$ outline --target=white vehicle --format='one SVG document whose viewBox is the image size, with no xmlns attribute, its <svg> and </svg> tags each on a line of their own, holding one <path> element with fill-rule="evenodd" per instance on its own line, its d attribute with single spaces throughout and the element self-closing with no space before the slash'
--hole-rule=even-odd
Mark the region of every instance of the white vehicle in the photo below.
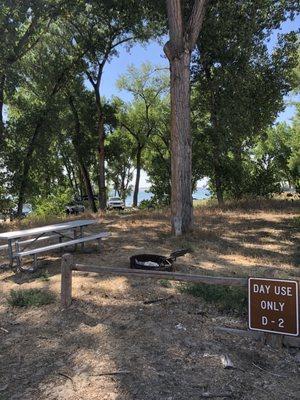
<svg viewBox="0 0 300 400">
<path fill-rule="evenodd" d="M 124 201 L 119 197 L 110 197 L 108 200 L 107 204 L 107 208 L 110 209 L 119 209 L 124 210 L 125 206 Z"/>
</svg>

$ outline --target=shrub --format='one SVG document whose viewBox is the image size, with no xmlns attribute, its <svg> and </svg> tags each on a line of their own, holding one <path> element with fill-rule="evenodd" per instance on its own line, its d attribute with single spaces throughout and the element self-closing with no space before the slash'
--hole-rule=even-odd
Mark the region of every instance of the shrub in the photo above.
<svg viewBox="0 0 300 400">
<path fill-rule="evenodd" d="M 154 203 L 153 198 L 149 199 L 142 200 L 139 204 L 139 209 L 144 210 L 154 209 L 156 206 L 155 201 Z"/>
<path fill-rule="evenodd" d="M 29 289 L 25 290 L 11 290 L 9 299 L 8 297 L 8 302 L 11 306 L 16 307 L 28 307 L 32 306 L 39 307 L 54 302 L 55 298 L 54 294 L 47 291 L 43 291 L 39 289 Z"/>
<path fill-rule="evenodd" d="M 226 312 L 232 312 L 241 314 L 247 311 L 247 292 L 241 288 L 229 286 L 221 286 L 205 284 L 184 284 L 179 287 L 181 292 L 190 294 L 196 297 L 200 297 L 209 302 L 216 304 L 217 308 L 221 311 Z"/>
<path fill-rule="evenodd" d="M 45 217 L 47 216 L 60 215 L 65 213 L 65 206 L 72 201 L 72 192 L 69 190 L 59 190 L 45 198 L 41 198 L 37 199 L 34 209 L 34 216 Z"/>
</svg>

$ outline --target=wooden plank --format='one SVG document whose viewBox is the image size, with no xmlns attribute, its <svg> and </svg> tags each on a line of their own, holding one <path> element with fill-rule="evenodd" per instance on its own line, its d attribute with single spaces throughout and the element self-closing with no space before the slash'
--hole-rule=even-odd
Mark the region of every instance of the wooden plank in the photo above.
<svg viewBox="0 0 300 400">
<path fill-rule="evenodd" d="M 46 252 L 50 250 L 54 250 L 54 249 L 66 247 L 71 245 L 89 241 L 96 240 L 100 238 L 108 237 L 110 234 L 107 232 L 102 232 L 100 233 L 95 235 L 87 236 L 83 238 L 79 238 L 77 239 L 55 244 L 48 246 L 28 250 L 19 252 L 16 253 L 16 256 L 20 257 Z"/>
<path fill-rule="evenodd" d="M 105 275 L 133 276 L 158 279 L 165 279 L 172 280 L 189 282 L 210 284 L 217 285 L 223 285 L 236 286 L 247 287 L 247 278 L 216 277 L 191 274 L 174 273 L 172 272 L 146 270 L 123 268 L 107 267 L 97 266 L 93 266 L 81 264 L 76 264 L 73 266 L 73 270 L 87 272 L 93 272 Z"/>
<path fill-rule="evenodd" d="M 247 330 L 231 328 L 223 327 L 215 327 L 216 331 L 235 335 L 244 337 L 248 337 L 256 340 L 263 341 L 265 344 L 266 340 L 265 333 L 263 332 Z M 273 346 L 277 347 L 278 343 L 282 344 L 287 347 L 296 347 L 300 348 L 300 337 L 291 336 L 283 335 L 269 334 L 273 338 L 268 338 L 267 343 Z"/>
<path fill-rule="evenodd" d="M 73 257 L 71 254 L 66 254 L 62 256 L 61 269 L 61 304 L 63 308 L 66 308 L 70 306 L 72 301 L 72 266 L 74 262 Z"/>
</svg>

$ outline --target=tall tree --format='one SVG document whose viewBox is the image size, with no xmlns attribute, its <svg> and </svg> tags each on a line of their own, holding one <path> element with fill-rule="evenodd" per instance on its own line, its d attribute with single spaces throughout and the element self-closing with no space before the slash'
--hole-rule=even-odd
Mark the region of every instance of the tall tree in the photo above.
<svg viewBox="0 0 300 400">
<path fill-rule="evenodd" d="M 133 140 L 125 129 L 120 127 L 116 129 L 110 134 L 109 133 L 106 145 L 108 180 L 112 182 L 114 189 L 123 200 L 125 202 L 126 197 L 131 194 L 132 187 L 130 183 L 131 183 L 133 177 L 134 163 L 134 145 Z"/>
<path fill-rule="evenodd" d="M 38 43 L 32 51 L 25 56 L 22 61 L 22 66 L 24 77 L 25 75 L 23 92 L 26 96 L 31 95 L 34 99 L 33 105 L 36 106 L 34 111 L 35 117 L 33 120 L 34 124 L 31 128 L 31 133 L 24 153 L 25 153 L 22 164 L 22 171 L 20 179 L 18 195 L 18 214 L 21 215 L 23 205 L 28 187 L 28 179 L 32 161 L 35 152 L 45 131 L 45 126 L 47 119 L 55 105 L 54 100 L 63 87 L 67 84 L 69 80 L 78 70 L 82 54 L 81 49 L 73 49 L 68 38 L 63 29 L 63 25 L 59 23 L 51 26 L 43 41 Z"/>
<path fill-rule="evenodd" d="M 143 150 L 149 141 L 150 137 L 155 134 L 158 120 L 156 116 L 159 104 L 161 104 L 161 97 L 165 92 L 169 86 L 168 79 L 163 68 L 155 67 L 150 64 L 143 64 L 140 70 L 132 66 L 128 68 L 128 73 L 124 75 L 119 79 L 118 84 L 119 88 L 127 90 L 133 95 L 134 101 L 128 108 L 128 106 L 119 114 L 120 123 L 133 137 L 136 142 L 136 176 L 133 200 L 133 206 L 137 207 L 138 201 L 138 196 L 140 179 L 140 175 L 142 167 L 142 154 Z"/>
<path fill-rule="evenodd" d="M 72 138 L 72 143 L 73 143 L 77 158 L 80 169 L 80 172 L 83 178 L 84 183 L 89 202 L 90 208 L 93 212 L 97 212 L 97 208 L 95 202 L 92 184 L 91 183 L 90 175 L 85 162 L 83 152 L 83 142 L 84 134 L 82 131 L 82 127 L 80 119 L 78 107 L 75 100 L 74 96 L 70 92 L 68 99 L 69 105 L 73 116 L 74 126 L 74 134 Z"/>
<path fill-rule="evenodd" d="M 192 183 L 192 150 L 190 120 L 190 69 L 191 55 L 201 30 L 208 0 L 194 0 L 192 8 L 183 6 L 182 0 L 166 0 L 169 30 L 169 41 L 164 45 L 164 50 L 170 64 L 171 96 L 171 160 L 172 182 L 171 207 L 171 214 L 172 232 L 176 235 L 180 235 L 187 232 L 193 228 L 193 222 Z"/>
<path fill-rule="evenodd" d="M 101 96 L 101 84 L 105 65 L 117 54 L 118 47 L 123 44 L 131 45 L 136 40 L 144 41 L 161 31 L 159 23 L 155 25 L 151 23 L 156 19 L 157 13 L 152 9 L 146 1 L 118 1 L 120 0 L 102 1 L 91 0 L 87 2 L 83 1 L 79 2 L 78 16 L 71 23 L 71 30 L 75 29 L 74 39 L 78 45 L 87 50 L 84 59 L 86 63 L 86 74 L 94 92 L 97 109 L 98 125 L 97 123 L 98 139 L 98 154 L 99 168 L 98 175 L 99 197 L 99 206 L 103 211 L 106 207 L 105 161 L 105 117 L 103 109 L 103 104 Z M 150 11 L 154 11 L 152 16 Z"/>
</svg>

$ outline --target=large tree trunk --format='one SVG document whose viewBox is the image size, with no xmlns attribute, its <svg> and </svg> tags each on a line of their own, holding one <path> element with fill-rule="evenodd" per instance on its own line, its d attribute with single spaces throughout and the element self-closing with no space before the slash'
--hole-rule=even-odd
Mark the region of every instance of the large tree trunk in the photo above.
<svg viewBox="0 0 300 400">
<path fill-rule="evenodd" d="M 190 125 L 190 52 L 183 52 L 179 58 L 175 58 L 170 61 L 171 81 L 171 177 L 171 212 L 172 234 L 179 235 L 185 233 L 192 229 L 193 225 L 192 181 L 192 151 Z"/>
<path fill-rule="evenodd" d="M 190 119 L 190 67 L 191 53 L 195 45 L 201 29 L 208 0 L 194 0 L 194 2 L 191 13 L 188 19 L 184 18 L 181 0 L 166 0 L 170 40 L 164 45 L 164 51 L 170 62 L 171 94 L 171 181 L 172 185 L 171 196 L 171 215 L 172 233 L 176 235 L 180 235 L 193 229 L 192 177 L 191 158 L 192 149 L 191 144 Z"/>
<path fill-rule="evenodd" d="M 141 158 L 142 148 L 139 144 L 137 148 L 136 161 L 136 176 L 134 192 L 133 199 L 133 206 L 136 207 L 137 207 L 138 203 L 138 196 L 140 179 L 141 167 Z"/>
<path fill-rule="evenodd" d="M 4 90 L 5 82 L 6 78 L 4 74 L 1 76 L 0 77 L 0 148 L 3 148 L 4 138 L 4 118 L 3 114 L 4 110 Z"/>
</svg>

